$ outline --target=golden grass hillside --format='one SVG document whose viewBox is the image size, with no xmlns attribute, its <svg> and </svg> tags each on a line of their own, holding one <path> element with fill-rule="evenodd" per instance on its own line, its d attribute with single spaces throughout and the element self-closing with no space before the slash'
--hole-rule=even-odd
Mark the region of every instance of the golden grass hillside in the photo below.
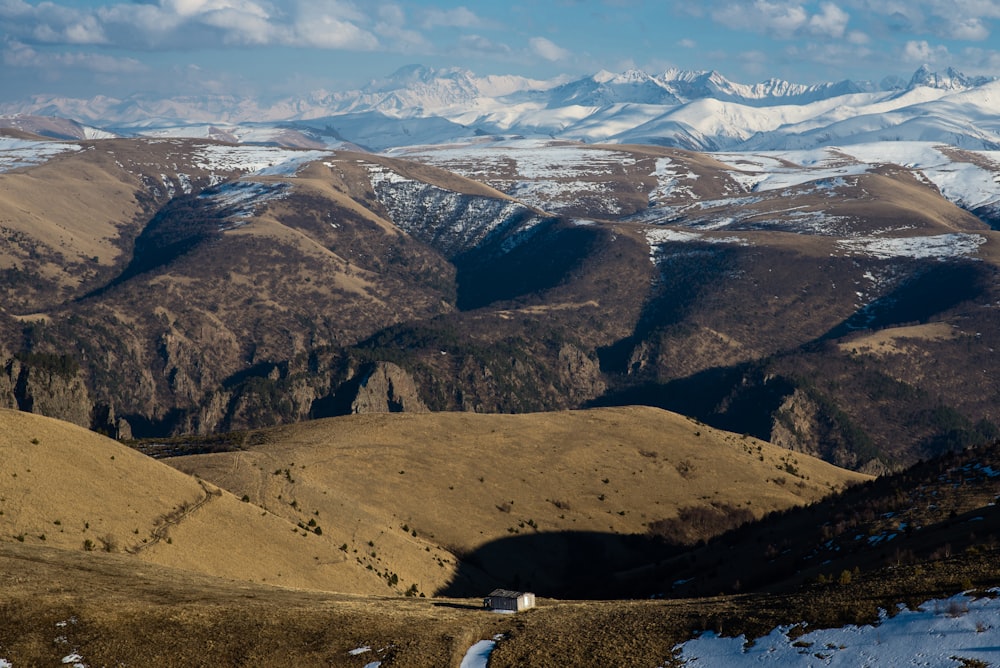
<svg viewBox="0 0 1000 668">
<path fill-rule="evenodd" d="M 67 423 L 27 413 L 2 410 L 0 418 L 0 541 L 42 545 L 77 551 L 125 553 L 143 561 L 228 578 L 319 589 L 365 593 L 384 590 L 384 583 L 346 558 L 327 537 L 298 528 L 281 518 L 102 436 Z"/>
<path fill-rule="evenodd" d="M 459 413 L 358 415 L 297 424 L 256 432 L 253 445 L 237 451 L 173 458 L 168 462 L 306 529 L 317 527 L 359 566 L 382 577 L 393 591 L 430 595 L 437 592 L 473 591 L 500 582 L 546 587 L 565 587 L 573 574 L 564 572 L 568 552 L 582 541 L 599 545 L 612 569 L 642 557 L 616 539 L 647 532 L 649 523 L 676 517 L 682 508 L 746 508 L 758 517 L 772 510 L 808 503 L 864 477 L 756 440 L 712 429 L 676 414 L 645 406 L 538 414 L 490 415 Z"/>
</svg>

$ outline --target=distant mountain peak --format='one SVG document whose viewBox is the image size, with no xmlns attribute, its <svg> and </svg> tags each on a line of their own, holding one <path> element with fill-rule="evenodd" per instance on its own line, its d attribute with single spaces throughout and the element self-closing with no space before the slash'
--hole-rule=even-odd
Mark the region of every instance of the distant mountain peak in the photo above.
<svg viewBox="0 0 1000 668">
<path fill-rule="evenodd" d="M 921 86 L 943 90 L 958 91 L 980 86 L 995 80 L 997 78 L 984 76 L 970 77 L 950 66 L 943 72 L 932 71 L 928 64 L 923 64 L 915 72 L 911 78 L 908 86 L 909 90 Z"/>
<path fill-rule="evenodd" d="M 59 128 L 61 135 L 85 134 L 93 137 L 96 127 L 124 135 L 218 136 L 211 128 L 227 128 L 242 142 L 288 141 L 282 128 L 295 127 L 308 136 L 331 137 L 376 151 L 409 144 L 450 142 L 473 136 L 540 136 L 592 142 L 650 143 L 705 150 L 806 148 L 834 143 L 844 144 L 894 139 L 935 140 L 965 148 L 993 150 L 1000 146 L 1000 117 L 983 85 L 1000 85 L 997 78 L 967 76 L 951 67 L 938 73 L 923 65 L 910 78 L 891 76 L 878 83 L 853 81 L 802 84 L 771 76 L 756 83 L 738 83 L 713 70 L 668 69 L 656 75 L 636 68 L 614 73 L 606 70 L 574 78 L 535 80 L 515 75 L 478 75 L 462 67 L 438 68 L 412 63 L 362 88 L 272 100 L 206 95 L 159 99 L 147 97 L 72 99 L 40 96 L 28 101 L 0 105 L 0 113 L 68 118 L 90 127 L 86 130 Z M 961 94 L 967 105 L 948 105 L 943 99 Z M 873 106 L 886 101 L 894 112 L 891 117 Z M 940 100 L 932 115 L 925 106 Z M 919 88 L 917 95 L 901 94 Z"/>
</svg>

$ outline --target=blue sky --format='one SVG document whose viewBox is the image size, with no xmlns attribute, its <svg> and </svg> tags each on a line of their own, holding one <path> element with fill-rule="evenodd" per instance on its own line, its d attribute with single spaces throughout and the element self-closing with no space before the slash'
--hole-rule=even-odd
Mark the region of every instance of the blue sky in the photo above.
<svg viewBox="0 0 1000 668">
<path fill-rule="evenodd" d="M 407 64 L 467 68 L 479 74 L 516 74 L 542 79 L 638 68 L 655 73 L 670 68 L 717 70 L 733 80 L 750 83 L 774 76 L 800 83 L 910 75 L 921 63 L 940 70 L 952 66 L 969 74 L 1000 74 L 1000 0 L 700 0 L 532 0 L 489 1 L 401 0 L 0 0 L 0 102 L 40 95 L 89 96 L 130 94 L 179 95 L 213 93 L 271 97 L 360 87 Z"/>
</svg>

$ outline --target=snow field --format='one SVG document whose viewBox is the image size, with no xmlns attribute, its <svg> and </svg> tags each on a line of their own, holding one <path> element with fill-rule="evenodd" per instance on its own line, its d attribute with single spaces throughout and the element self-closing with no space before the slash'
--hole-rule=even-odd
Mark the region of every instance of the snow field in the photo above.
<svg viewBox="0 0 1000 668">
<path fill-rule="evenodd" d="M 81 150 L 81 146 L 69 143 L 45 141 L 35 141 L 4 137 L 0 137 L 0 173 L 19 168 L 43 164 L 56 155 L 68 152 Z"/>
<path fill-rule="evenodd" d="M 988 240 L 979 234 L 968 234 L 954 233 L 940 235 L 891 238 L 887 237 L 864 237 L 839 240 L 837 245 L 850 253 L 868 255 L 882 259 L 901 257 L 916 259 L 932 258 L 941 260 L 973 255 L 978 251 L 979 246 Z"/>
<path fill-rule="evenodd" d="M 918 171 L 940 191 L 943 197 L 961 207 L 969 209 L 1000 203 L 1000 151 L 969 151 L 970 161 L 960 159 L 961 153 L 946 155 L 947 148 L 933 142 L 899 141 L 868 143 L 800 151 L 771 151 L 756 153 L 713 153 L 712 157 L 740 171 L 730 175 L 748 190 L 760 191 L 781 189 L 810 182 L 828 182 L 829 187 L 837 187 L 838 179 L 865 174 L 878 165 L 891 164 Z"/>
<path fill-rule="evenodd" d="M 912 612 L 901 605 L 896 615 L 890 617 L 883 611 L 878 624 L 814 630 L 801 635 L 789 633 L 793 627 L 778 627 L 765 637 L 749 641 L 743 636 L 728 639 L 707 631 L 699 637 L 678 645 L 679 657 L 687 666 L 769 666 L 773 667 L 830 666 L 861 668 L 917 666 L 942 667 L 970 665 L 962 661 L 982 661 L 994 666 L 1000 658 L 1000 599 L 987 597 L 978 599 L 962 594 L 949 599 L 930 601 Z"/>
</svg>

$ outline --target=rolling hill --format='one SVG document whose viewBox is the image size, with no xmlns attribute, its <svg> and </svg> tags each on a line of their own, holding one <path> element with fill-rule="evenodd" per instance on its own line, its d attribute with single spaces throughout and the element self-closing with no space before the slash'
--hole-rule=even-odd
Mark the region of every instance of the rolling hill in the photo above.
<svg viewBox="0 0 1000 668">
<path fill-rule="evenodd" d="M 231 451 L 169 458 L 170 466 L 71 424 L 15 411 L 4 411 L 3 476 L 10 479 L 3 492 L 0 534 L 7 541 L 94 553 L 126 553 L 146 562 L 231 579 L 340 592 L 427 595 L 449 592 L 470 596 L 498 585 L 530 584 L 543 593 L 570 593 L 582 574 L 565 570 L 576 540 L 603 545 L 607 556 L 590 564 L 595 577 L 648 558 L 651 546 L 633 539 L 661 520 L 697 509 L 718 515 L 715 524 L 688 538 L 696 541 L 770 511 L 812 501 L 862 477 L 806 457 L 792 457 L 778 447 L 720 432 L 657 409 L 635 408 L 517 416 L 484 416 L 459 414 L 375 415 L 321 420 L 247 435 L 246 441 L 231 441 Z M 504 545 L 511 537 L 548 543 L 543 551 Z M 522 473 L 509 475 L 514 461 Z"/>
<path fill-rule="evenodd" d="M 21 137 L 8 141 L 3 208 L 6 311 L 0 312 L 1 405 L 61 417 L 121 438 L 221 432 L 371 410 L 527 412 L 639 403 L 668 408 L 722 429 L 751 435 L 852 468 L 878 473 L 996 435 L 994 361 L 996 244 L 994 230 L 996 155 L 923 143 L 874 144 L 806 151 L 701 154 L 650 146 L 594 146 L 548 140 L 478 141 L 468 145 L 403 149 L 388 156 L 175 140 L 123 139 L 55 142 Z M 867 345 L 872 334 L 897 343 L 892 347 Z M 75 216 L 79 199 L 93 204 Z"/>
<path fill-rule="evenodd" d="M 452 665 L 481 638 L 496 642 L 490 665 L 643 664 L 677 665 L 679 645 L 705 629 L 750 639 L 776 632 L 792 646 L 795 624 L 812 629 L 878 622 L 880 611 L 904 603 L 941 619 L 981 619 L 966 611 L 981 604 L 937 600 L 958 591 L 997 583 L 994 501 L 998 482 L 995 445 L 954 454 L 819 500 L 828 485 L 861 478 L 814 460 L 651 408 L 617 408 L 552 415 L 391 415 L 339 418 L 218 439 L 186 439 L 148 448 L 229 450 L 167 459 L 178 469 L 202 471 L 259 497 L 242 502 L 229 492 L 76 426 L 19 412 L 3 411 L 3 535 L 0 545 L 0 659 L 13 664 L 138 662 L 160 665 L 286 663 L 301 665 Z M 537 519 L 512 536 L 516 541 L 544 534 L 557 509 L 570 522 L 642 527 L 629 508 L 624 516 L 600 511 L 611 501 L 661 511 L 696 500 L 710 506 L 749 495 L 756 510 L 817 498 L 809 506 L 772 513 L 761 521 L 691 547 L 678 548 L 663 562 L 616 574 L 617 586 L 644 585 L 644 600 L 564 601 L 542 598 L 539 609 L 515 616 L 483 613 L 478 598 L 404 597 L 376 576 L 375 596 L 327 592 L 309 555 L 331 537 L 335 554 L 344 525 L 352 526 L 360 543 L 378 553 L 373 562 L 420 565 L 412 555 L 447 537 L 426 533 L 439 527 L 472 543 L 499 535 L 524 505 Z M 121 538 L 120 551 L 86 550 L 81 542 L 98 529 Z M 746 593 L 690 598 L 692 587 L 730 588 L 732 576 L 745 577 Z M 517 454 L 526 464 L 479 483 L 475 473 Z M 507 491 L 516 485 L 509 511 L 491 506 L 480 488 Z M 276 566 L 272 549 L 280 546 L 286 577 L 259 582 L 255 572 Z M 806 583 L 788 581 L 795 564 L 812 564 L 832 580 L 803 573 Z M 158 528 L 166 526 L 159 543 L 135 552 Z M 555 489 L 568 499 L 560 509 L 544 498 Z M 666 598 L 647 599 L 648 592 L 674 583 Z M 189 500 L 186 514 L 158 520 Z M 241 556 L 240 540 L 253 540 L 253 553 Z M 541 561 L 550 555 L 526 550 L 521 557 Z M 470 563 L 481 575 L 489 560 Z M 587 498 L 605 488 L 605 501 Z M 883 633 L 906 633 L 898 623 Z M 168 558 L 172 549 L 193 558 Z M 857 651 L 852 639 L 840 650 Z"/>
</svg>

